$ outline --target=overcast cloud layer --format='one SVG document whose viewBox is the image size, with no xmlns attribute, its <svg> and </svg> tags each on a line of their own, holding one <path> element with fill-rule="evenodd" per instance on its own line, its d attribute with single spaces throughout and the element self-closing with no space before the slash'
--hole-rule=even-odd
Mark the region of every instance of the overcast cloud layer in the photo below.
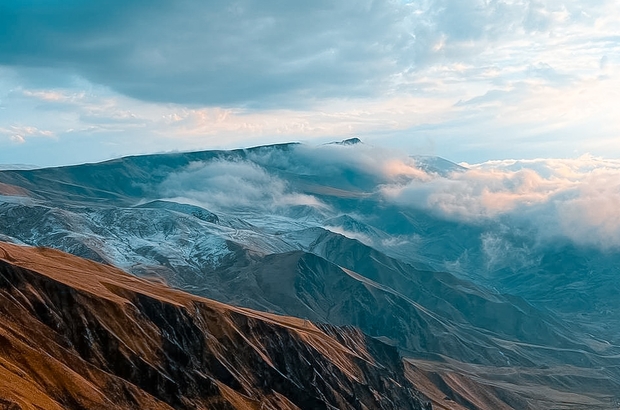
<svg viewBox="0 0 620 410">
<path fill-rule="evenodd" d="M 252 145 L 289 140 L 326 141 L 356 135 L 376 144 L 396 147 L 412 154 L 436 154 L 458 161 L 478 162 L 496 158 L 577 157 L 586 154 L 620 157 L 620 122 L 616 117 L 620 88 L 620 5 L 612 0 L 553 1 L 519 0 L 322 1 L 298 3 L 275 1 L 201 1 L 183 0 L 75 1 L 17 0 L 0 4 L 0 163 L 62 164 L 97 160 L 133 153 Z"/>
</svg>

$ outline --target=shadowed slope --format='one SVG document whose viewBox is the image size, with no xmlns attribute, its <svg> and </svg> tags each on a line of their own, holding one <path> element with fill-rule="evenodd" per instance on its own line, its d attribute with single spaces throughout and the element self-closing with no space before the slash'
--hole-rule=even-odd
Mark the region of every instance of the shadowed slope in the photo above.
<svg viewBox="0 0 620 410">
<path fill-rule="evenodd" d="M 119 270 L 48 249 L 23 247 L 0 243 L 0 390 L 1 404 L 18 408 L 239 408 L 349 408 L 421 409 L 425 407 L 417 392 L 404 376 L 403 365 L 395 349 L 371 338 L 354 329 L 315 325 L 307 321 L 235 308 L 132 277 Z"/>
</svg>

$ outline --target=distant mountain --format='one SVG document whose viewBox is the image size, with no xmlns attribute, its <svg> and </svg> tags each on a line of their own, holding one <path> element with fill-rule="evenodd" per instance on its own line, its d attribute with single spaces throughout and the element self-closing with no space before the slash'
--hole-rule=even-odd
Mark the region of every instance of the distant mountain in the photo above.
<svg viewBox="0 0 620 410">
<path fill-rule="evenodd" d="M 37 166 L 24 164 L 0 164 L 0 170 L 29 170 L 39 168 L 41 168 Z"/>
<path fill-rule="evenodd" d="M 355 137 L 347 139 L 337 142 L 333 142 L 329 144 L 342 145 L 350 145 L 361 144 L 362 142 L 359 138 Z"/>
<path fill-rule="evenodd" d="M 418 166 L 423 170 L 427 172 L 434 173 L 444 176 L 446 176 L 454 172 L 461 172 L 466 170 L 466 168 L 462 166 L 440 157 L 428 156 L 412 156 Z"/>
<path fill-rule="evenodd" d="M 358 142 L 309 148 L 301 144 L 283 144 L 239 150 L 149 155 L 70 167 L 0 172 L 0 240 L 54 248 L 120 268 L 141 277 L 162 281 L 175 288 L 230 304 L 340 326 L 353 326 L 398 348 L 407 358 L 406 372 L 421 382 L 436 406 L 442 408 L 441 395 L 466 408 L 495 408 L 497 396 L 506 408 L 547 408 L 561 402 L 566 408 L 607 408 L 620 390 L 619 321 L 613 313 L 620 308 L 614 272 L 620 255 L 558 242 L 552 248 L 537 242 L 534 229 L 509 229 L 511 221 L 469 223 L 447 219 L 430 210 L 386 200 L 384 189 L 467 171 L 454 163 L 435 157 L 404 157 L 380 162 L 374 149 Z M 462 386 L 467 385 L 478 393 L 468 398 Z M 448 376 L 456 371 L 462 377 L 458 383 Z"/>
</svg>

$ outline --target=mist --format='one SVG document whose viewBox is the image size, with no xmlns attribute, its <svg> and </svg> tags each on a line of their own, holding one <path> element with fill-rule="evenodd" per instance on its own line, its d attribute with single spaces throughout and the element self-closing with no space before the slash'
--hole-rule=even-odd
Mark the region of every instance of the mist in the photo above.
<svg viewBox="0 0 620 410">
<path fill-rule="evenodd" d="M 310 192 L 301 181 L 311 178 L 322 186 L 340 189 L 412 212 L 421 212 L 446 221 L 482 227 L 499 239 L 507 233 L 532 235 L 534 243 L 546 243 L 558 240 L 568 240 L 579 246 L 593 246 L 605 250 L 620 247 L 620 161 L 586 155 L 571 159 L 503 160 L 475 164 L 440 162 L 433 158 L 415 157 L 396 151 L 359 143 L 350 145 L 331 144 L 316 146 L 297 144 L 284 149 L 265 147 L 247 150 L 239 157 L 194 163 L 182 171 L 172 175 L 159 187 L 162 197 L 198 204 L 211 210 L 226 212 L 245 208 L 278 213 L 294 206 L 305 206 L 319 210 L 327 217 L 338 216 L 339 212 L 328 204 L 330 197 Z M 368 241 L 362 234 L 348 233 L 348 236 Z M 489 245 L 489 235 L 485 240 L 487 250 L 500 247 Z"/>
</svg>

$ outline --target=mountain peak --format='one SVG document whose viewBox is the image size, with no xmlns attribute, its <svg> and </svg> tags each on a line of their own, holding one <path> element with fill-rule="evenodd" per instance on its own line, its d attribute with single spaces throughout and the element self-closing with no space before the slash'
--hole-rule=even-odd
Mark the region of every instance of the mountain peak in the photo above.
<svg viewBox="0 0 620 410">
<path fill-rule="evenodd" d="M 337 142 L 332 142 L 326 145 L 345 145 L 345 146 L 361 144 L 363 143 L 360 138 L 354 137 L 352 138 L 347 139 Z"/>
</svg>

